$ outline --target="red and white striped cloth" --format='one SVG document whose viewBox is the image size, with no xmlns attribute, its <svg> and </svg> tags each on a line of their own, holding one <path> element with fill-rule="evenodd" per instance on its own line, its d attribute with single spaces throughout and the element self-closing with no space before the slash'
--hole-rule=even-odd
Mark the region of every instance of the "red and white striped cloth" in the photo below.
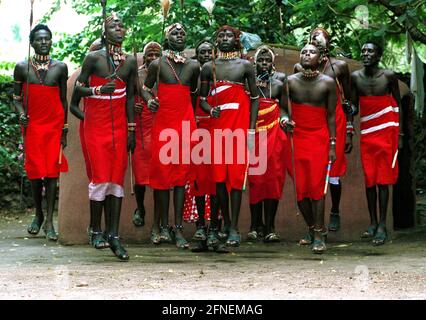
<svg viewBox="0 0 426 320">
<path fill-rule="evenodd" d="M 364 171 L 366 187 L 371 187 L 377 185 L 395 184 L 398 176 L 398 165 L 392 168 L 392 164 L 398 147 L 399 123 L 399 108 L 394 98 L 390 95 L 382 96 L 361 96 L 359 101 L 360 107 L 361 151 L 361 158 Z"/>
</svg>

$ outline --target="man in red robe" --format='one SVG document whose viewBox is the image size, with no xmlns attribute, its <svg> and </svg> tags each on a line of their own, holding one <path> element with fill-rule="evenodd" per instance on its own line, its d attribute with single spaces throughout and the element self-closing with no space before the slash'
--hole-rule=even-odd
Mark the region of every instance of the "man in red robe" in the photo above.
<svg viewBox="0 0 426 320">
<path fill-rule="evenodd" d="M 327 163 L 336 160 L 335 112 L 336 102 L 336 84 L 333 78 L 320 73 L 318 69 L 320 62 L 320 52 L 315 46 L 308 44 L 300 52 L 300 62 L 302 71 L 293 75 L 288 78 L 289 100 L 289 113 L 296 126 L 293 133 L 294 145 L 294 157 L 297 188 L 297 199 L 299 208 L 309 228 L 309 232 L 306 238 L 313 243 L 312 249 L 313 253 L 323 253 L 327 250 L 323 236 L 324 230 L 324 195 Z"/>
<path fill-rule="evenodd" d="M 286 168 L 286 152 L 288 151 L 286 134 L 280 127 L 280 109 L 284 109 L 284 82 L 274 78 L 272 72 L 275 55 L 271 48 L 267 46 L 260 46 L 255 53 L 256 82 L 258 91 L 261 95 L 259 102 L 259 107 L 258 116 L 256 124 L 255 145 L 255 154 L 259 157 L 266 156 L 266 170 L 263 174 L 249 175 L 250 206 L 251 216 L 251 226 L 247 238 L 251 240 L 255 240 L 262 236 L 260 232 L 265 232 L 264 242 L 275 242 L 280 240 L 279 235 L 275 232 L 274 223 L 279 201 L 281 198 L 285 180 Z M 265 230 L 263 230 L 262 220 L 262 211 L 264 211 L 265 217 Z M 266 153 L 260 153 L 262 146 L 266 147 Z"/>
<path fill-rule="evenodd" d="M 402 116 L 400 95 L 397 76 L 391 71 L 379 68 L 378 65 L 383 52 L 381 46 L 374 42 L 366 42 L 361 49 L 361 55 L 364 68 L 352 73 L 353 101 L 360 111 L 360 127 L 361 139 L 360 143 L 362 164 L 364 172 L 368 206 L 370 217 L 370 225 L 362 237 L 373 238 L 372 245 L 383 245 L 387 239 L 386 220 L 389 192 L 389 186 L 396 183 L 398 176 L 397 152 L 399 147 L 402 147 Z M 380 221 L 377 218 L 377 192 L 379 200 Z"/>
<path fill-rule="evenodd" d="M 136 147 L 132 159 L 133 172 L 135 179 L 134 189 L 137 205 L 137 207 L 133 214 L 133 222 L 137 227 L 145 225 L 145 215 L 144 198 L 147 184 L 149 185 L 149 167 L 151 155 L 151 135 L 154 116 L 154 113 L 149 110 L 143 97 L 138 95 L 135 100 L 135 118 L 136 128 L 135 132 L 136 140 Z M 141 95 L 143 85 L 147 75 L 149 66 L 151 62 L 159 58 L 161 51 L 161 45 L 156 42 L 150 42 L 145 45 L 143 52 L 143 65 L 138 70 L 138 86 L 140 86 L 136 93 Z"/>
<path fill-rule="evenodd" d="M 151 241 L 155 244 L 173 241 L 167 221 L 169 207 L 170 189 L 174 190 L 173 198 L 175 217 L 175 223 L 173 233 L 175 241 L 177 247 L 183 249 L 189 248 L 189 244 L 184 237 L 182 231 L 182 219 L 184 199 L 184 188 L 187 181 L 194 181 L 195 177 L 191 170 L 191 134 L 196 128 L 193 106 L 191 95 L 195 96 L 197 92 L 197 84 L 200 71 L 199 62 L 186 58 L 184 53 L 186 34 L 184 27 L 177 22 L 166 28 L 166 39 L 162 56 L 150 64 L 143 92 L 143 97 L 148 103 L 148 108 L 155 113 L 151 138 L 151 155 L 149 184 L 154 190 L 154 222 L 151 235 Z M 158 88 L 158 96 L 154 95 L 152 88 L 157 82 Z M 160 229 L 160 215 L 162 224 Z"/>
<path fill-rule="evenodd" d="M 223 26 L 216 32 L 216 39 L 218 46 L 218 56 L 214 61 L 206 63 L 202 69 L 201 76 L 200 105 L 203 110 L 212 116 L 210 129 L 213 147 L 212 154 L 212 167 L 213 179 L 216 183 L 216 193 L 221 211 L 224 216 L 229 215 L 229 195 L 231 198 L 231 223 L 226 244 L 232 246 L 238 246 L 242 240 L 238 231 L 238 219 L 240 211 L 242 192 L 246 179 L 248 168 L 247 148 L 253 149 L 255 130 L 259 100 L 259 96 L 257 91 L 253 66 L 249 61 L 241 59 L 240 31 L 230 26 Z M 247 82 L 250 93 L 250 98 L 246 95 L 245 88 Z M 248 139 L 244 134 L 248 133 Z M 212 84 L 214 89 L 210 90 Z"/>
<path fill-rule="evenodd" d="M 340 202 L 342 191 L 342 184 L 341 177 L 345 175 L 347 166 L 347 161 L 345 153 L 349 153 L 352 149 L 353 121 L 353 109 L 350 100 L 350 76 L 348 64 L 344 61 L 330 56 L 330 35 L 324 28 L 316 28 L 311 31 L 309 41 L 319 49 L 321 54 L 321 61 L 318 70 L 327 75 L 335 79 L 337 100 L 336 109 L 336 159 L 331 169 L 329 182 L 330 184 L 330 192 L 332 204 L 328 229 L 330 231 L 338 231 L 340 228 Z M 299 63 L 295 65 L 295 72 L 302 71 Z"/>
<path fill-rule="evenodd" d="M 109 247 L 120 260 L 129 260 L 129 255 L 120 242 L 118 234 L 122 200 L 124 193 L 124 176 L 127 165 L 127 152 L 135 149 L 135 127 L 133 110 L 134 106 L 134 83 L 137 70 L 136 60 L 132 55 L 128 55 L 123 52 L 121 47 L 125 34 L 125 29 L 121 20 L 114 14 L 107 18 L 105 24 L 104 39 L 105 47 L 101 50 L 90 52 L 84 60 L 81 73 L 77 79 L 71 102 L 71 111 L 75 116 L 84 121 L 84 138 L 91 174 L 89 188 L 90 210 L 91 215 L 89 232 L 91 244 L 97 249 L 101 249 Z M 101 230 L 101 219 L 103 208 L 105 212 L 107 240 Z M 85 109 L 83 113 L 78 107 L 81 97 L 85 97 Z"/>
<path fill-rule="evenodd" d="M 14 75 L 14 90 L 13 101 L 19 116 L 20 123 L 23 127 L 23 134 L 25 158 L 25 170 L 30 181 L 35 205 L 35 216 L 27 230 L 30 234 L 37 235 L 42 226 L 47 239 L 55 242 L 58 238 L 53 225 L 53 213 L 55 206 L 57 181 L 60 173 L 68 171 L 67 161 L 62 152 L 66 145 L 66 137 L 68 129 L 67 120 L 67 110 L 68 106 L 66 98 L 68 71 L 67 66 L 63 62 L 51 59 L 49 55 L 52 44 L 52 33 L 46 25 L 40 24 L 33 28 L 30 33 L 30 42 L 36 54 L 28 61 L 20 62 L 15 66 Z M 45 219 L 42 211 L 43 189 L 43 183 L 46 190 L 47 213 Z"/>
</svg>

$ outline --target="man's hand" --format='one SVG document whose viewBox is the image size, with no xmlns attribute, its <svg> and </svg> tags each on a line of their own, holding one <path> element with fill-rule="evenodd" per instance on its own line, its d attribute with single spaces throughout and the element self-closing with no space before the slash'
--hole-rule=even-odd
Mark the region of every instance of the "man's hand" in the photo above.
<svg viewBox="0 0 426 320">
<path fill-rule="evenodd" d="M 128 133 L 127 146 L 127 151 L 132 153 L 133 155 L 135 148 L 136 144 L 135 133 L 134 131 Z"/>
<path fill-rule="evenodd" d="M 290 120 L 289 121 L 287 117 L 282 117 L 280 121 L 280 125 L 283 130 L 287 133 L 289 132 L 293 132 L 294 128 L 295 128 L 296 124 L 294 121 Z"/>
<path fill-rule="evenodd" d="M 220 116 L 221 111 L 220 107 L 213 107 L 210 111 L 210 113 L 211 117 L 215 118 L 219 118 Z"/>
<path fill-rule="evenodd" d="M 19 122 L 22 126 L 26 127 L 28 126 L 29 118 L 24 112 L 21 112 L 19 115 Z"/>
<path fill-rule="evenodd" d="M 331 147 L 330 145 L 329 156 L 329 162 L 330 160 L 333 164 L 336 159 L 336 152 L 335 147 L 333 144 Z"/>
<path fill-rule="evenodd" d="M 134 111 L 139 114 L 142 112 L 143 107 L 142 103 L 135 103 L 134 107 Z"/>
<path fill-rule="evenodd" d="M 62 148 L 65 149 L 67 145 L 67 132 L 68 134 L 67 130 L 63 130 L 62 132 L 61 141 Z"/>
<path fill-rule="evenodd" d="M 344 102 L 343 100 L 342 107 L 343 109 L 345 114 L 349 115 L 353 115 L 355 110 L 355 108 L 349 100 L 345 100 Z"/>
<path fill-rule="evenodd" d="M 350 134 L 346 134 L 345 149 L 344 153 L 350 153 L 352 151 L 353 147 L 352 136 L 354 135 Z"/>
<path fill-rule="evenodd" d="M 101 85 L 100 92 L 103 94 L 112 94 L 114 92 L 116 85 L 117 84 L 113 81 L 112 81 L 108 83 L 102 86 Z"/>
<path fill-rule="evenodd" d="M 159 102 L 158 98 L 151 98 L 148 102 L 148 109 L 152 112 L 156 113 L 159 107 Z"/>
</svg>

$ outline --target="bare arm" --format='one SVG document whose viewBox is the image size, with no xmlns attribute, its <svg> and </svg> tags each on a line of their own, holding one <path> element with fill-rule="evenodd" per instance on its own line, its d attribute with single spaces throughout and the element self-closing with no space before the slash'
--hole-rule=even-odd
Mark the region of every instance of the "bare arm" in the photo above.
<svg viewBox="0 0 426 320">
<path fill-rule="evenodd" d="M 198 62 L 196 63 L 194 63 L 193 69 L 194 67 L 193 74 L 191 80 L 190 88 L 192 105 L 193 105 L 193 109 L 195 112 L 196 106 L 196 102 L 198 94 L 198 81 L 200 74 L 200 66 Z"/>
<path fill-rule="evenodd" d="M 246 63 L 246 77 L 248 86 L 250 93 L 250 120 L 249 129 L 255 129 L 256 125 L 256 121 L 258 116 L 259 100 L 259 96 L 257 90 L 256 82 L 255 77 L 255 73 L 254 69 L 250 63 Z"/>
<path fill-rule="evenodd" d="M 156 112 L 159 106 L 159 102 L 158 101 L 155 97 L 153 92 L 152 89 L 157 81 L 157 74 L 159 62 L 159 59 L 156 60 L 150 63 L 144 85 L 144 87 L 141 92 L 144 100 L 147 102 L 148 107 L 152 112 Z M 158 88 L 158 83 L 157 86 Z"/>
<path fill-rule="evenodd" d="M 390 75 L 390 90 L 392 95 L 396 101 L 399 109 L 399 125 L 400 133 L 404 133 L 403 122 L 403 113 L 401 99 L 397 76 L 392 72 Z"/>
<path fill-rule="evenodd" d="M 135 89 L 135 83 L 137 72 L 137 65 L 136 60 L 133 56 L 129 56 L 129 62 L 131 65 L 130 73 L 126 85 L 126 111 L 127 119 L 128 123 L 133 123 L 134 121 L 134 100 L 135 100 L 134 96 L 135 92 L 134 87 Z"/>
<path fill-rule="evenodd" d="M 201 96 L 200 102 L 200 106 L 204 112 L 209 113 L 210 113 L 212 108 L 205 99 L 208 95 L 210 88 L 210 82 L 212 79 L 212 71 L 211 64 L 206 63 L 203 67 L 201 71 L 201 75 L 200 98 Z"/>
<path fill-rule="evenodd" d="M 14 73 L 14 82 L 13 103 L 14 105 L 16 110 L 20 116 L 20 120 L 21 124 L 24 124 L 21 118 L 21 115 L 25 117 L 25 110 L 23 104 L 24 97 L 25 95 L 25 91 L 24 82 L 26 81 L 26 77 L 24 75 L 24 70 L 25 66 L 21 63 L 15 66 Z"/>
<path fill-rule="evenodd" d="M 327 112 L 327 118 L 330 140 L 329 161 L 334 162 L 336 159 L 336 149 L 335 151 L 336 143 L 336 134 L 335 111 L 337 99 L 336 94 L 336 84 L 333 78 L 326 81 L 327 85 L 327 91 L 328 91 L 326 104 Z"/>
<path fill-rule="evenodd" d="M 359 110 L 359 95 L 356 82 L 356 75 L 354 71 L 351 75 L 351 82 L 350 80 L 351 86 L 351 101 L 355 108 L 354 112 L 354 116 L 358 114 Z"/>
<path fill-rule="evenodd" d="M 60 99 L 64 110 L 64 124 L 67 124 L 68 109 L 67 92 L 67 91 L 68 69 L 66 64 L 65 63 L 61 66 L 62 70 L 59 82 L 60 95 Z"/>
<path fill-rule="evenodd" d="M 92 90 L 88 86 L 89 77 L 92 72 L 93 67 L 95 60 L 92 55 L 87 55 L 83 63 L 82 69 L 80 74 L 77 78 L 76 83 L 74 86 L 72 97 L 71 96 L 70 110 L 72 114 L 81 120 L 84 120 L 84 115 L 83 111 L 79 107 L 80 99 L 85 96 L 89 96 L 92 94 Z"/>
</svg>

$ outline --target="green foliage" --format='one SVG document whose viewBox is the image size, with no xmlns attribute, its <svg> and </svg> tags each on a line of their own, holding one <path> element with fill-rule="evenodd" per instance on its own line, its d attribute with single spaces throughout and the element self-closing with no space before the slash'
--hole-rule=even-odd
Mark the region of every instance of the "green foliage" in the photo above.
<svg viewBox="0 0 426 320">
<path fill-rule="evenodd" d="M 5 76 L 0 76 L 0 165 L 0 184 L 1 188 L 0 195 L 0 208 L 17 208 L 20 204 L 21 179 L 24 172 L 22 157 L 23 151 L 19 148 L 22 140 L 21 132 L 16 113 L 12 108 L 12 98 L 13 89 L 12 78 Z M 24 179 L 24 203 L 30 202 L 30 188 L 28 180 Z"/>
<path fill-rule="evenodd" d="M 390 50 L 394 49 L 400 52 L 404 46 L 406 30 L 410 30 L 414 40 L 426 44 L 426 28 L 424 23 L 426 19 L 425 0 L 382 0 L 378 1 L 356 0 L 338 0 L 332 2 L 328 0 L 281 0 L 284 24 L 284 38 L 282 38 L 277 1 L 267 0 L 217 0 L 212 17 L 200 4 L 202 0 L 186 0 L 182 13 L 179 1 L 174 1 L 165 25 L 182 20 L 188 31 L 187 41 L 188 47 L 192 47 L 201 39 L 213 36 L 216 29 L 221 25 L 228 24 L 239 28 L 244 31 L 258 34 L 265 43 L 283 43 L 287 45 L 300 47 L 305 43 L 311 29 L 320 25 L 330 31 L 334 53 L 358 59 L 363 41 L 372 35 L 386 39 L 387 45 L 383 59 L 384 65 L 400 67 L 401 63 Z M 128 29 L 128 35 L 124 45 L 127 52 L 132 52 L 134 47 L 141 51 L 144 44 L 151 40 L 162 41 L 162 18 L 159 0 L 108 0 L 107 11 L 113 10 L 119 13 Z M 100 0 L 73 0 L 72 5 L 77 12 L 92 17 L 89 23 L 79 35 L 62 35 L 60 41 L 54 45 L 55 55 L 60 59 L 69 58 L 76 63 L 81 63 L 91 43 L 101 36 L 102 18 Z M 368 16 L 368 29 L 364 29 L 365 25 L 360 24 L 360 8 L 366 8 Z M 58 9 L 63 0 L 56 0 L 45 20 Z"/>
</svg>

